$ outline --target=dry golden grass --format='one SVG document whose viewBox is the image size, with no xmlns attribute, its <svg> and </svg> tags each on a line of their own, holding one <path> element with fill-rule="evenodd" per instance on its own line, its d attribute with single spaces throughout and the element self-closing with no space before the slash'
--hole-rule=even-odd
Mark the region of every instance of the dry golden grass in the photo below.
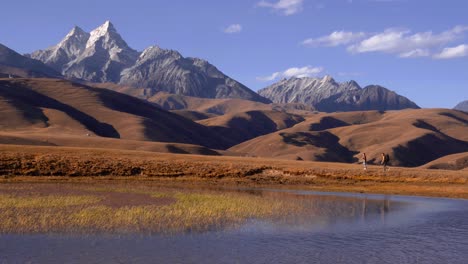
<svg viewBox="0 0 468 264">
<path fill-rule="evenodd" d="M 204 191 L 175 191 L 170 189 L 148 188 L 137 185 L 133 185 L 125 187 L 107 184 L 106 187 L 89 187 L 89 185 L 70 184 L 53 186 L 34 184 L 25 184 L 26 188 L 19 188 L 17 184 L 0 186 L 2 191 L 14 190 L 15 195 L 0 196 L 0 233 L 33 233 L 56 232 L 105 232 L 116 233 L 155 232 L 159 233 L 200 232 L 220 228 L 227 228 L 239 225 L 250 219 L 263 219 L 275 217 L 283 217 L 301 211 L 302 207 L 291 200 L 283 200 L 276 197 L 262 197 L 243 193 Z M 159 204 L 131 205 L 123 201 L 123 206 L 117 207 L 107 206 L 101 202 L 104 196 L 117 191 L 121 194 L 146 193 L 150 196 L 159 198 L 163 197 L 174 199 L 172 203 L 163 205 Z M 51 196 L 28 192 L 31 187 L 40 192 L 42 187 L 44 192 L 61 192 L 65 188 L 72 188 L 68 191 L 88 193 L 90 189 L 94 190 L 93 196 L 70 196 L 64 193 Z M 110 186 L 118 187 L 114 191 Z"/>
<path fill-rule="evenodd" d="M 265 186 L 337 191 L 366 192 L 468 198 L 468 176 L 465 171 L 433 170 L 418 168 L 391 167 L 385 174 L 379 166 L 369 166 L 368 171 L 363 171 L 361 164 L 354 164 L 295 161 L 255 158 L 166 154 L 136 151 L 54 147 L 44 147 L 0 145 L 0 177 L 0 182 L 58 182 L 96 182 L 100 180 L 109 181 L 149 181 L 153 182 L 219 185 Z"/>
</svg>

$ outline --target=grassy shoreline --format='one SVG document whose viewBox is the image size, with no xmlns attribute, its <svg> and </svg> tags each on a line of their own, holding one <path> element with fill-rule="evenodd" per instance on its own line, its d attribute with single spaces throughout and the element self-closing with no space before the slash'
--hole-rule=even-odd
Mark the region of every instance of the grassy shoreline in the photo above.
<svg viewBox="0 0 468 264">
<path fill-rule="evenodd" d="M 358 164 L 294 161 L 245 157 L 183 155 L 137 151 L 79 148 L 0 145 L 0 183 L 69 182 L 157 182 L 163 184 L 171 184 L 221 186 L 235 186 L 263 188 L 281 188 L 326 191 L 392 194 L 443 197 L 468 199 L 468 174 L 466 170 L 457 171 L 394 167 L 384 173 L 380 166 L 370 165 L 367 171 L 363 171 L 362 166 Z"/>
</svg>

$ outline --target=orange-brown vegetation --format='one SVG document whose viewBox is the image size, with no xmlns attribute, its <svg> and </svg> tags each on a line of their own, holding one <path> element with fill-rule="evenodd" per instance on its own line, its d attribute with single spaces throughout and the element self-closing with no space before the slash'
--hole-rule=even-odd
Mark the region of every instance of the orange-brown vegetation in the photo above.
<svg viewBox="0 0 468 264">
<path fill-rule="evenodd" d="M 393 167 L 384 173 L 380 166 L 370 166 L 365 172 L 360 164 L 354 164 L 296 161 L 243 157 L 184 155 L 135 151 L 56 147 L 0 145 L 0 173 L 3 177 L 2 182 L 17 181 L 77 181 L 120 180 L 154 181 L 171 183 L 228 185 L 239 185 L 253 187 L 260 187 L 264 186 L 312 189 L 327 191 L 369 192 L 400 194 L 423 195 L 468 198 L 468 176 L 465 170 L 456 171 Z"/>
</svg>

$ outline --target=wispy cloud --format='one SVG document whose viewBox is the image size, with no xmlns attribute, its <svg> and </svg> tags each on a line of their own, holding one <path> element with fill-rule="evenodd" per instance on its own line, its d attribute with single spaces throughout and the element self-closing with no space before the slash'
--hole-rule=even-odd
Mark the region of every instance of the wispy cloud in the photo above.
<svg viewBox="0 0 468 264">
<path fill-rule="evenodd" d="M 322 67 L 313 67 L 309 65 L 300 68 L 296 67 L 293 67 L 281 72 L 277 72 L 270 74 L 272 75 L 261 77 L 257 77 L 256 79 L 263 82 L 272 81 L 277 79 L 284 78 L 299 77 L 297 78 L 315 76 L 324 71 Z"/>
<path fill-rule="evenodd" d="M 334 47 L 342 45 L 347 46 L 348 52 L 353 53 L 384 52 L 385 53 L 394 54 L 402 58 L 428 57 L 435 53 L 446 45 L 462 38 L 468 30 L 468 26 L 457 26 L 437 34 L 430 31 L 414 33 L 407 29 L 390 28 L 378 33 L 353 32 L 341 31 L 337 31 L 333 32 L 329 35 L 316 38 L 310 38 L 300 42 L 306 46 L 323 46 Z"/>
<path fill-rule="evenodd" d="M 451 47 L 445 48 L 439 53 L 434 55 L 434 58 L 439 59 L 448 59 L 462 57 L 468 56 L 468 46 L 467 44 L 463 44 L 455 47 Z"/>
<path fill-rule="evenodd" d="M 272 8 L 272 9 L 281 13 L 287 16 L 295 14 L 301 11 L 303 7 L 303 0 L 280 0 L 276 2 L 271 2 L 263 0 L 259 2 L 258 1 L 257 6 L 261 7 Z"/>
<path fill-rule="evenodd" d="M 348 44 L 364 38 L 365 37 L 365 33 L 361 32 L 355 32 L 357 33 L 352 32 L 340 31 L 334 31 L 329 35 L 320 37 L 315 39 L 311 38 L 309 38 L 301 42 L 302 45 L 309 46 L 335 46 Z"/>
<path fill-rule="evenodd" d="M 418 49 L 420 48 L 416 49 L 405 52 L 399 54 L 399 57 L 404 58 L 410 58 L 425 57 L 430 56 L 430 54 L 429 50 L 425 49 Z"/>
<path fill-rule="evenodd" d="M 225 34 L 226 33 L 229 34 L 238 33 L 242 31 L 242 26 L 239 24 L 234 24 L 230 25 L 223 30 Z"/>
</svg>

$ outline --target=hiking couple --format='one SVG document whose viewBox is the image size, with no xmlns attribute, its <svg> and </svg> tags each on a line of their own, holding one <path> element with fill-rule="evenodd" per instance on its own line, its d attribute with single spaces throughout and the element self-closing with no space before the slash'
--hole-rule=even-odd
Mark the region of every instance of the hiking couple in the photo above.
<svg viewBox="0 0 468 264">
<path fill-rule="evenodd" d="M 384 167 L 383 168 L 384 173 L 388 168 L 387 168 L 389 160 L 390 160 L 389 154 L 382 153 L 381 156 L 381 160 L 380 164 Z M 365 170 L 367 170 L 367 158 L 365 153 L 363 153 L 362 156 L 363 163 L 364 169 Z"/>
</svg>

